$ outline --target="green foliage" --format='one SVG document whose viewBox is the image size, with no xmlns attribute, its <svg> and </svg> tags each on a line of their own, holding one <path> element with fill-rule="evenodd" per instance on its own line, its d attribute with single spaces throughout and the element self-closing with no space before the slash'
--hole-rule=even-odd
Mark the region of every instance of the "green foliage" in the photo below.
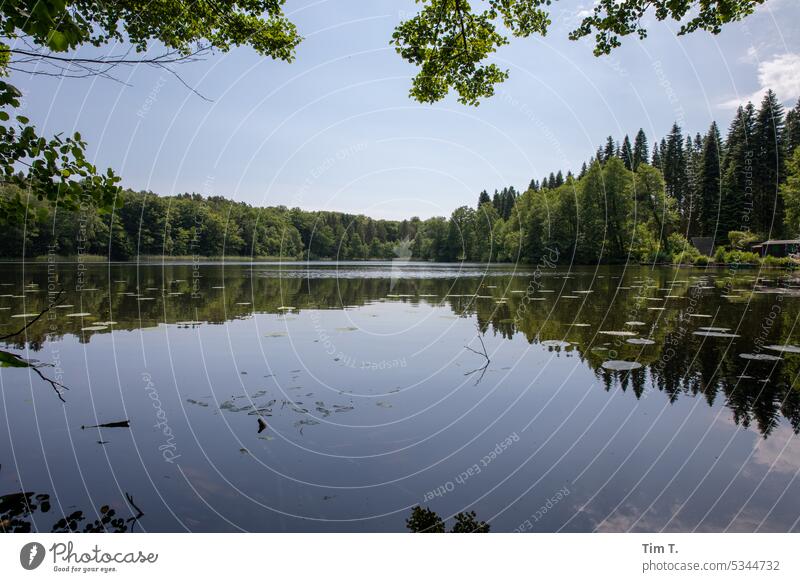
<svg viewBox="0 0 800 582">
<path fill-rule="evenodd" d="M 716 250 L 713 258 L 715 262 L 720 264 L 735 265 L 741 264 L 744 265 L 754 265 L 760 263 L 760 256 L 756 253 L 747 251 L 735 250 L 730 250 L 720 246 Z"/>
<path fill-rule="evenodd" d="M 781 268 L 798 268 L 798 261 L 790 257 L 777 257 L 768 255 L 761 258 L 761 264 L 768 267 Z"/>
<path fill-rule="evenodd" d="M 580 27 L 569 36 L 572 40 L 590 35 L 594 30 L 596 45 L 594 51 L 595 55 L 609 54 L 613 48 L 621 46 L 620 37 L 636 33 L 640 39 L 646 38 L 645 17 L 651 10 L 658 21 L 670 19 L 682 24 L 677 34 L 682 35 L 701 29 L 715 34 L 719 33 L 724 24 L 740 20 L 753 12 L 758 5 L 763 4 L 766 0 L 597 0 L 595 5 L 593 14 L 583 19 Z"/>
<path fill-rule="evenodd" d="M 445 523 L 436 513 L 428 508 L 423 509 L 418 505 L 412 509 L 411 515 L 406 521 L 406 526 L 409 531 L 413 533 L 445 533 Z M 491 527 L 485 522 L 479 521 L 474 511 L 461 512 L 454 516 L 455 523 L 449 532 L 453 533 L 489 533 Z"/>
<path fill-rule="evenodd" d="M 708 258 L 701 254 L 699 250 L 695 247 L 681 234 L 677 232 L 673 232 L 668 236 L 667 241 L 668 250 L 671 258 L 671 262 L 675 264 L 708 264 Z"/>
<path fill-rule="evenodd" d="M 300 39 L 294 26 L 282 13 L 283 0 L 239 0 L 226 2 L 224 8 L 214 1 L 200 0 L 189 5 L 174 1 L 141 2 L 133 0 L 98 2 L 83 0 L 8 0 L 0 3 L 0 34 L 7 39 L 24 38 L 28 44 L 54 52 L 64 52 L 88 44 L 100 46 L 110 43 L 128 42 L 142 53 L 153 41 L 187 56 L 200 45 L 226 51 L 232 46 L 249 45 L 260 54 L 291 62 Z M 119 179 L 110 169 L 101 173 L 85 158 L 86 144 L 78 133 L 70 137 L 56 136 L 49 138 L 40 137 L 27 118 L 9 111 L 19 107 L 20 92 L 8 83 L 0 81 L 0 169 L 3 184 L 20 186 L 14 197 L 4 196 L 0 205 L 0 223 L 20 222 L 32 198 L 69 211 L 89 205 L 101 210 L 110 210 L 116 201 Z M 6 74 L 10 57 L 16 52 L 32 57 L 42 54 L 34 50 L 20 49 L 0 42 L 0 75 Z"/>
<path fill-rule="evenodd" d="M 223 6 L 212 0 L 198 0 L 189 4 L 172 0 L 149 2 L 133 0 L 116 0 L 112 2 L 98 2 L 86 0 L 6 0 L 0 7 L 0 26 L 5 37 L 14 38 L 25 36 L 34 43 L 57 52 L 74 49 L 84 44 L 98 46 L 115 42 L 130 42 L 139 51 L 144 51 L 153 40 L 187 55 L 196 43 L 207 42 L 214 48 L 225 51 L 232 46 L 249 45 L 260 54 L 283 60 L 292 60 L 295 48 L 300 41 L 296 28 L 284 15 L 282 9 L 285 0 L 234 0 L 225 2 Z"/>
<path fill-rule="evenodd" d="M 409 531 L 413 533 L 444 533 L 445 529 L 444 523 L 436 513 L 428 508 L 423 509 L 419 506 L 412 508 L 412 514 L 406 521 L 406 526 Z"/>
<path fill-rule="evenodd" d="M 372 258 L 390 259 L 398 256 L 404 244 L 409 246 L 419 227 L 419 218 L 408 221 L 377 221 L 367 217 L 331 212 L 310 212 L 282 207 L 260 208 L 222 198 L 186 194 L 172 197 L 162 197 L 149 193 L 127 191 L 112 215 L 99 213 L 91 204 L 71 211 L 60 208 L 55 212 L 47 202 L 32 201 L 25 222 L 11 224 L 0 231 L 0 254 L 5 257 L 22 257 L 24 251 L 27 258 L 46 254 L 52 249 L 60 255 L 96 255 L 124 261 L 140 255 L 175 257 L 203 256 L 208 257 L 226 256 L 359 259 Z M 25 194 L 18 187 L 8 186 L 0 190 L 0 204 Z"/>
<path fill-rule="evenodd" d="M 85 158 L 86 143 L 78 133 L 65 138 L 60 135 L 47 139 L 38 135 L 35 129 L 24 116 L 16 115 L 14 119 L 16 126 L 9 123 L 11 116 L 8 110 L 19 107 L 20 94 L 16 88 L 0 80 L 0 184 L 20 186 L 13 197 L 3 196 L 0 200 L 0 223 L 22 220 L 29 200 L 28 192 L 38 201 L 46 200 L 67 210 L 74 210 L 82 204 L 89 204 L 104 210 L 112 208 L 119 190 L 116 184 L 121 180 L 111 170 L 101 173 Z"/>
<path fill-rule="evenodd" d="M 730 248 L 740 250 L 745 249 L 750 244 L 757 241 L 758 237 L 753 233 L 749 231 L 728 231 L 728 239 L 730 246 Z"/>
<path fill-rule="evenodd" d="M 486 522 L 477 520 L 476 512 L 472 511 L 467 512 L 460 512 L 454 517 L 455 523 L 451 529 L 451 533 L 490 533 L 490 526 Z"/>
<path fill-rule="evenodd" d="M 495 86 L 508 78 L 508 72 L 488 60 L 498 49 L 510 43 L 509 36 L 525 38 L 533 34 L 546 35 L 551 21 L 548 7 L 552 0 L 415 0 L 421 7 L 416 15 L 397 26 L 391 41 L 402 58 L 419 68 L 409 95 L 420 102 L 431 103 L 441 100 L 453 89 L 461 103 L 475 105 L 494 94 Z M 646 34 L 642 19 L 651 9 L 658 20 L 671 19 L 681 23 L 680 35 L 700 29 L 718 33 L 723 24 L 742 19 L 766 0 L 624 0 L 602 0 L 595 5 L 594 13 L 584 18 L 578 28 L 569 35 L 574 41 L 594 33 L 596 44 L 594 51 L 596 55 L 606 54 L 621 44 L 619 38 L 633 32 L 644 38 Z M 691 10 L 691 18 L 685 18 Z"/>
<path fill-rule="evenodd" d="M 791 236 L 796 236 L 800 235 L 800 148 L 796 148 L 793 153 L 787 164 L 787 175 L 786 182 L 781 186 L 780 191 L 783 200 L 785 211 L 785 226 L 787 233 Z"/>
<path fill-rule="evenodd" d="M 491 0 L 479 3 L 486 6 L 486 10 L 474 11 L 471 0 L 417 0 L 422 6 L 418 14 L 398 25 L 392 37 L 392 42 L 401 58 L 421 68 L 413 81 L 410 96 L 421 102 L 435 102 L 444 98 L 452 88 L 457 92 L 459 101 L 464 104 L 477 105 L 480 99 L 494 95 L 494 86 L 507 78 L 508 73 L 493 63 L 485 63 L 486 59 L 502 45 L 508 44 L 508 38 L 496 30 L 501 23 L 513 36 L 526 37 L 534 33 L 545 34 L 550 21 L 541 6 L 550 4 L 550 0 Z"/>
</svg>

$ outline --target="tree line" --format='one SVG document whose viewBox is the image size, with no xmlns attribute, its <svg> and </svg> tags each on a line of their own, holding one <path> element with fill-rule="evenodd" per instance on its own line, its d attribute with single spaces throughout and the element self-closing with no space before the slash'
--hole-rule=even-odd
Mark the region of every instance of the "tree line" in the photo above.
<svg viewBox="0 0 800 582">
<path fill-rule="evenodd" d="M 632 141 L 627 134 L 620 142 L 610 136 L 576 175 L 559 171 L 531 181 L 523 194 L 510 187 L 491 195 L 482 191 L 475 208 L 464 206 L 455 210 L 449 220 L 433 219 L 423 222 L 414 245 L 414 256 L 432 260 L 512 261 L 539 262 L 545 254 L 561 262 L 708 261 L 688 241 L 694 237 L 712 237 L 724 258 L 732 252 L 738 260 L 751 260 L 756 256 L 746 252 L 746 242 L 762 239 L 799 236 L 800 227 L 800 102 L 787 113 L 773 91 L 768 91 L 757 109 L 751 102 L 738 108 L 724 139 L 715 121 L 704 134 L 686 135 L 676 122 L 667 136 L 650 144 L 644 131 L 640 129 Z"/>
<path fill-rule="evenodd" d="M 479 194 L 476 206 L 459 206 L 448 218 L 377 220 L 361 215 L 324 211 L 309 211 L 281 206 L 261 208 L 219 197 L 194 194 L 159 196 L 149 192 L 125 192 L 112 213 L 99 213 L 89 196 L 80 204 L 62 209 L 28 194 L 23 187 L 7 183 L 0 191 L 1 198 L 26 200 L 26 220 L 9 224 L 0 233 L 0 252 L 4 258 L 88 254 L 123 260 L 141 256 L 227 256 L 322 259 L 410 258 L 419 260 L 536 263 L 546 256 L 555 261 L 583 263 L 637 261 L 691 262 L 703 259 L 688 240 L 696 236 L 714 237 L 717 245 L 737 246 L 741 241 L 800 235 L 800 161 L 791 160 L 800 143 L 800 103 L 786 114 L 774 92 L 768 91 L 757 109 L 751 102 L 739 108 L 723 140 L 715 121 L 704 135 L 686 136 L 678 124 L 651 148 L 644 130 L 616 142 L 611 136 L 576 173 L 559 171 L 531 181 L 523 193 L 512 186 Z M 728 233 L 750 233 L 732 238 Z"/>
</svg>

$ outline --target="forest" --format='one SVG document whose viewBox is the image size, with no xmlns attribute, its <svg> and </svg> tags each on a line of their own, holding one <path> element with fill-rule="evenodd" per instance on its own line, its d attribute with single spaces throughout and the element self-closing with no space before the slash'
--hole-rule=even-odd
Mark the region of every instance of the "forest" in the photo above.
<svg viewBox="0 0 800 582">
<path fill-rule="evenodd" d="M 0 194 L 7 202 L 18 197 L 27 203 L 25 219 L 8 224 L 0 234 L 0 256 L 7 259 L 82 255 L 124 260 L 140 257 L 233 257 L 348 260 L 408 258 L 417 260 L 538 263 L 545 255 L 562 263 L 672 262 L 676 263 L 751 262 L 758 258 L 747 250 L 748 241 L 800 236 L 800 102 L 786 113 L 774 92 L 768 90 L 758 108 L 751 103 L 739 107 L 724 136 L 715 122 L 702 134 L 686 135 L 676 122 L 667 136 L 650 144 L 644 130 L 618 140 L 610 137 L 578 171 L 557 171 L 530 181 L 524 190 L 511 186 L 478 195 L 476 204 L 459 207 L 447 218 L 384 220 L 338 212 L 304 210 L 279 206 L 262 208 L 216 196 L 192 194 L 162 196 L 149 192 L 124 191 L 110 211 L 94 207 L 90 195 L 73 208 L 59 208 L 28 193 L 23 182 L 3 185 Z M 695 236 L 713 237 L 717 251 L 714 257 L 703 257 L 688 241 Z"/>
</svg>

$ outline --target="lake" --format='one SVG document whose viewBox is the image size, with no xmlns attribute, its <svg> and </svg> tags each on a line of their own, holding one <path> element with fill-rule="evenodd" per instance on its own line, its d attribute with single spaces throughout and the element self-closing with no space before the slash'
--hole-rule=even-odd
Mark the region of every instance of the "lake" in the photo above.
<svg viewBox="0 0 800 582">
<path fill-rule="evenodd" d="M 778 270 L 622 267 L 532 267 L 393 262 L 372 263 L 0 264 L 0 336 L 20 329 L 50 303 L 57 303 L 21 335 L 4 340 L 1 377 L 3 431 L 0 440 L 0 531 L 403 531 L 412 507 L 422 504 L 447 519 L 459 511 L 473 511 L 495 531 L 797 531 L 800 517 L 800 383 L 800 278 Z"/>
</svg>

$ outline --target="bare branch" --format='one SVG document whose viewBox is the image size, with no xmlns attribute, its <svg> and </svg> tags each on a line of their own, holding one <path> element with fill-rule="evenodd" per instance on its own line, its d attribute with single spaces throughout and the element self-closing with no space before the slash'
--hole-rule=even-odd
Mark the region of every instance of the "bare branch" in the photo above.
<svg viewBox="0 0 800 582">
<path fill-rule="evenodd" d="M 20 334 L 21 334 L 42 317 L 43 315 L 62 302 L 64 298 L 63 296 L 64 290 L 60 289 L 54 301 L 53 302 L 49 302 L 47 307 L 39 313 L 36 317 L 31 320 L 24 326 L 20 330 L 0 337 L 0 342 Z"/>
<path fill-rule="evenodd" d="M 151 58 L 128 58 L 130 50 L 120 55 L 111 55 L 95 58 L 60 56 L 47 51 L 36 50 L 34 46 L 29 49 L 0 46 L 0 54 L 5 52 L 10 54 L 9 70 L 27 74 L 61 78 L 77 78 L 101 77 L 127 86 L 131 85 L 110 73 L 115 67 L 144 65 L 164 70 L 177 79 L 183 86 L 202 99 L 209 102 L 213 101 L 188 83 L 171 65 L 201 61 L 203 57 L 211 52 L 211 46 L 203 45 L 188 53 L 172 50 Z M 47 65 L 52 70 L 42 70 L 41 65 Z"/>
</svg>

